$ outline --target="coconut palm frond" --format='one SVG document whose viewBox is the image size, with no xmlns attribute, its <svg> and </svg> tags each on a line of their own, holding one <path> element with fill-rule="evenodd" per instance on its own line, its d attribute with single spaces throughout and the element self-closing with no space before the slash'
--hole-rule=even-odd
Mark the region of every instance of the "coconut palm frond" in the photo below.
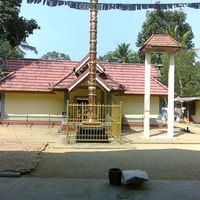
<svg viewBox="0 0 200 200">
<path fill-rule="evenodd" d="M 178 39 L 178 34 L 179 36 L 178 29 L 178 25 L 174 26 L 170 26 L 168 30 L 168 34 L 172 37 Z"/>
<path fill-rule="evenodd" d="M 188 31 L 185 33 L 184 34 L 182 37 L 181 43 L 182 43 L 186 44 L 189 38 L 191 31 Z"/>
<path fill-rule="evenodd" d="M 38 52 L 36 48 L 37 47 L 34 47 L 30 45 L 25 41 L 22 41 L 19 46 L 19 50 L 20 48 L 21 50 L 25 55 L 25 53 L 22 49 L 30 51 L 32 51 L 36 54 L 38 54 Z"/>
<path fill-rule="evenodd" d="M 38 52 L 36 48 L 32 46 L 24 44 L 20 44 L 20 46 L 22 49 L 32 51 L 36 54 L 38 54 Z"/>
<path fill-rule="evenodd" d="M 120 62 L 124 63 L 128 62 L 129 58 L 130 50 L 129 48 L 130 44 L 129 44 L 121 43 L 123 44 L 118 44 L 118 47 L 115 52 L 116 56 L 119 61 Z"/>
</svg>

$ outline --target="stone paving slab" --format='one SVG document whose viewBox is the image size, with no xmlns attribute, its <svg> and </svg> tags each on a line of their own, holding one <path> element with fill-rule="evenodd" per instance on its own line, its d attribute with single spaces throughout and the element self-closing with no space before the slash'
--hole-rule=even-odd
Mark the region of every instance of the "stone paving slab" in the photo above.
<svg viewBox="0 0 200 200">
<path fill-rule="evenodd" d="M 34 143 L 30 144 L 14 143 L 5 143 L 1 142 L 0 145 L 0 172 L 12 172 L 26 173 L 31 171 L 31 170 L 35 169 L 38 164 L 40 160 L 40 155 L 41 151 L 43 151 L 47 145 L 46 143 Z M 4 175 L 6 174 L 2 173 L 2 176 L 6 176 Z"/>
</svg>

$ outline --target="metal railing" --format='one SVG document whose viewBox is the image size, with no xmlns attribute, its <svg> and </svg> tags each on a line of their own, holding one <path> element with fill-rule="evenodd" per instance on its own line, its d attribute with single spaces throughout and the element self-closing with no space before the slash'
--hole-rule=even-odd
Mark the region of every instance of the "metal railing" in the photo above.
<svg viewBox="0 0 200 200">
<path fill-rule="evenodd" d="M 14 125 L 26 125 L 28 128 L 28 126 L 39 125 L 47 125 L 48 127 L 52 127 L 55 125 L 61 125 L 62 117 L 62 115 L 46 114 L 7 114 L 9 115 L 4 115 L 0 117 L 1 126 L 2 125 L 7 125 L 5 126 Z"/>
<path fill-rule="evenodd" d="M 96 122 L 92 123 L 87 122 L 88 116 L 88 105 L 86 104 L 68 104 L 67 108 L 66 119 L 66 139 L 67 143 L 84 142 L 110 142 L 114 140 L 120 142 L 121 140 L 121 105 L 92 105 L 94 106 L 95 116 Z"/>
</svg>

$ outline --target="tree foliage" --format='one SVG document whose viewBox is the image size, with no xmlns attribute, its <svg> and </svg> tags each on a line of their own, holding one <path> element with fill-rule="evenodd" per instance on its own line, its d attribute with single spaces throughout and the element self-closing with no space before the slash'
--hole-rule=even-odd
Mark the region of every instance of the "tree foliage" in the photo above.
<svg viewBox="0 0 200 200">
<path fill-rule="evenodd" d="M 200 66 L 199 64 L 195 62 L 195 57 L 196 55 L 194 51 L 190 51 L 182 50 L 176 54 L 175 65 L 175 91 L 177 95 L 182 96 L 187 96 L 200 95 Z M 162 83 L 166 85 L 168 84 L 168 67 L 169 69 L 168 56 L 164 54 L 163 59 L 163 67 L 161 70 L 162 77 L 161 78 Z"/>
<path fill-rule="evenodd" d="M 22 0 L 0 0 L 0 66 L 2 66 L 3 60 L 7 57 L 23 57 L 24 53 L 22 50 L 24 48 L 32 50 L 37 50 L 35 48 L 28 45 L 26 41 L 26 38 L 31 34 L 33 34 L 34 29 L 39 29 L 39 27 L 36 21 L 32 19 L 28 20 L 21 16 L 19 16 Z"/>
<path fill-rule="evenodd" d="M 0 66 L 3 66 L 5 56 L 6 57 L 15 57 L 22 58 L 24 55 L 20 50 L 19 48 L 12 48 L 8 41 L 2 40 L 0 38 Z M 0 69 L 0 76 L 4 75 L 3 74 L 3 71 L 2 73 Z"/>
<path fill-rule="evenodd" d="M 159 6 L 158 9 L 154 11 L 150 12 L 147 12 L 146 19 L 142 26 L 142 30 L 139 32 L 138 37 L 136 44 L 136 46 L 140 47 L 152 34 L 168 34 L 175 38 L 178 42 L 183 43 L 186 49 L 190 49 L 195 46 L 192 40 L 194 37 L 191 26 L 187 23 L 186 22 L 186 14 L 182 11 L 181 10 L 177 11 L 164 11 L 160 9 L 159 10 Z"/>
<path fill-rule="evenodd" d="M 118 47 L 114 50 L 116 51 L 111 51 L 104 55 L 99 57 L 99 60 L 108 62 L 112 62 L 127 63 L 140 63 L 141 61 L 140 56 L 139 58 L 138 53 L 134 53 L 130 48 L 130 44 L 120 43 L 122 44 L 118 44 Z"/>
<path fill-rule="evenodd" d="M 61 53 L 54 51 L 50 52 L 48 52 L 40 58 L 42 59 L 53 60 L 70 60 L 70 59 L 69 55 L 63 54 L 65 53 Z"/>
<path fill-rule="evenodd" d="M 182 46 L 181 51 L 176 54 L 175 59 L 175 92 L 177 95 L 184 96 L 200 95 L 200 85 L 199 81 L 200 71 L 199 64 L 196 64 L 195 59 L 196 55 L 194 51 L 191 51 L 195 44 L 191 41 L 194 37 L 191 27 L 186 21 L 186 15 L 182 10 L 176 11 L 166 11 L 160 10 L 159 5 L 157 10 L 147 13 L 145 22 L 143 24 L 142 29 L 138 35 L 138 39 L 136 45 L 140 46 L 154 33 L 162 34 L 166 34 L 166 33 L 170 35 L 178 41 Z M 169 69 L 168 56 L 164 54 L 162 56 L 163 67 L 161 70 L 161 82 L 166 85 L 168 84 L 168 67 Z M 155 53 L 152 57 L 152 63 L 156 63 L 156 59 Z"/>
<path fill-rule="evenodd" d="M 26 38 L 31 34 L 33 34 L 33 30 L 38 29 L 39 27 L 36 21 L 32 19 L 28 20 L 21 16 L 19 16 L 20 9 L 22 1 L 23 0 L 0 0 L 0 38 L 5 40 L 9 42 L 12 47 L 15 47 L 21 44 L 21 42 L 26 41 Z"/>
</svg>

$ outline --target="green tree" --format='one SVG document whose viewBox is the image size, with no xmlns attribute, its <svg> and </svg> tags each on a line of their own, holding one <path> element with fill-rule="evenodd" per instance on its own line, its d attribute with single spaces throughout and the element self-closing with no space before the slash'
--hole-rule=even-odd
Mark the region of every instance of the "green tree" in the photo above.
<svg viewBox="0 0 200 200">
<path fill-rule="evenodd" d="M 138 53 L 134 53 L 130 48 L 130 44 L 121 43 L 120 46 L 118 43 L 118 46 L 115 51 L 111 51 L 104 55 L 99 57 L 99 60 L 104 61 L 110 62 L 127 63 L 140 63 L 141 61 L 139 56 Z"/>
<path fill-rule="evenodd" d="M 9 41 L 10 45 L 13 47 L 19 46 L 22 42 L 26 42 L 26 38 L 31 34 L 33 34 L 33 30 L 38 29 L 39 29 L 39 27 L 36 21 L 32 19 L 28 20 L 23 17 L 19 16 L 22 0 L 0 0 L 0 38 Z"/>
<path fill-rule="evenodd" d="M 70 60 L 70 59 L 69 55 L 63 54 L 65 53 L 61 53 L 54 51 L 50 52 L 48 52 L 40 58 L 42 59 L 51 60 Z"/>
<path fill-rule="evenodd" d="M 30 46 L 26 43 L 22 43 L 18 46 L 13 48 L 8 41 L 2 40 L 0 38 L 0 67 L 3 66 L 4 60 L 6 58 L 12 57 L 17 58 L 23 58 L 25 54 L 24 49 L 27 50 L 31 50 L 35 52 L 36 54 L 37 52 L 37 51 L 35 47 Z"/>
<path fill-rule="evenodd" d="M 164 11 L 160 9 L 158 4 L 157 10 L 151 12 L 147 12 L 146 19 L 143 24 L 142 29 L 138 35 L 138 39 L 136 45 L 141 46 L 151 35 L 155 33 L 162 34 L 166 34 L 166 33 L 170 35 L 174 38 L 180 43 L 181 43 L 182 47 L 181 51 L 176 54 L 175 59 L 175 92 L 177 95 L 184 96 L 194 95 L 199 93 L 200 89 L 198 81 L 198 67 L 195 67 L 194 62 L 195 64 L 195 59 L 196 53 L 191 49 L 195 46 L 192 40 L 194 37 L 192 30 L 190 26 L 186 21 L 186 15 L 182 10 L 176 11 Z M 168 56 L 162 54 L 163 67 L 161 70 L 161 82 L 166 85 L 168 84 L 168 67 L 169 65 L 168 60 Z M 156 57 L 155 53 L 152 57 L 152 63 L 156 63 Z"/>
<path fill-rule="evenodd" d="M 26 41 L 26 38 L 31 34 L 33 34 L 34 29 L 39 29 L 39 27 L 35 20 L 31 19 L 32 20 L 28 20 L 20 16 L 19 15 L 22 0 L 0 0 L 0 66 L 2 66 L 3 62 L 6 57 L 23 57 L 24 53 L 21 49 L 27 49 L 36 51 L 37 50 L 33 47 L 29 46 Z"/>
<path fill-rule="evenodd" d="M 19 52 L 19 49 L 12 48 L 9 43 L 10 42 L 6 41 L 0 39 L 0 67 L 3 66 L 4 60 L 7 57 L 15 57 L 22 58 L 24 56 L 20 50 Z M 0 76 L 1 78 L 4 74 L 3 70 L 2 72 L 2 67 L 0 70 Z"/>
<path fill-rule="evenodd" d="M 194 51 L 182 50 L 176 54 L 175 65 L 175 91 L 177 95 L 182 96 L 187 96 L 200 95 L 200 66 L 199 64 L 195 62 L 196 53 Z M 168 84 L 168 67 L 169 65 L 168 60 L 168 56 L 164 54 L 163 59 L 163 67 L 161 70 L 161 75 L 162 73 L 161 79 L 162 83 L 166 85 Z"/>
<path fill-rule="evenodd" d="M 169 27 L 168 34 L 172 37 L 174 38 L 181 44 L 182 48 L 183 49 L 187 49 L 185 50 L 189 49 L 188 43 L 191 31 L 190 30 L 186 32 L 183 34 L 180 33 L 180 30 L 178 25 L 177 25 L 173 27 Z"/>
<path fill-rule="evenodd" d="M 186 45 L 185 49 L 190 49 L 194 47 L 194 42 L 193 44 L 192 40 L 194 37 L 191 27 L 187 22 L 186 24 L 186 14 L 182 11 L 181 10 L 177 11 L 166 11 L 160 10 L 159 5 L 157 10 L 151 12 L 147 12 L 146 19 L 142 26 L 142 30 L 139 32 L 138 37 L 136 44 L 136 46 L 140 47 L 152 34 L 164 34 L 168 33 L 181 43 L 184 42 L 185 46 Z"/>
<path fill-rule="evenodd" d="M 130 47 L 130 44 L 127 44 L 123 43 L 119 45 L 118 46 L 118 47 L 115 52 L 115 57 L 117 58 L 118 62 L 125 63 L 131 62 L 130 61 L 130 56 L 132 52 L 129 47 Z"/>
<path fill-rule="evenodd" d="M 99 60 L 101 61 L 112 62 L 117 62 L 117 60 L 114 54 L 114 51 L 109 51 L 109 52 L 102 56 L 99 56 Z"/>
<path fill-rule="evenodd" d="M 200 62 L 199 61 L 194 63 L 196 64 L 194 65 L 195 69 L 195 74 L 194 72 L 195 76 L 196 77 L 193 77 L 195 80 L 194 79 L 195 85 L 193 85 L 193 90 L 195 91 L 194 94 L 195 95 L 200 95 Z"/>
</svg>

